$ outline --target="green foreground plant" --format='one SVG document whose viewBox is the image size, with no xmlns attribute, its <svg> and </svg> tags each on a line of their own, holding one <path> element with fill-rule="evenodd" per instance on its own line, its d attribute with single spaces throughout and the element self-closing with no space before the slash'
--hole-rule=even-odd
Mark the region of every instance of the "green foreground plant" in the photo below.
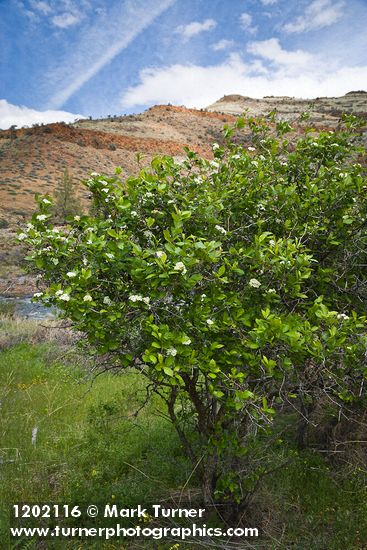
<svg viewBox="0 0 367 550">
<path fill-rule="evenodd" d="M 93 173 L 85 183 L 93 195 L 94 216 L 75 216 L 62 231 L 51 226 L 49 197 L 38 197 L 39 210 L 21 237 L 32 248 L 28 258 L 41 273 L 48 288 L 36 296 L 46 304 L 55 305 L 85 334 L 91 348 L 104 359 L 107 368 L 136 369 L 146 378 L 149 395 L 158 394 L 166 405 L 166 411 L 201 484 L 204 506 L 225 505 L 220 511 L 227 520 L 240 519 L 261 479 L 284 463 L 265 458 L 264 449 L 280 438 L 277 419 L 292 412 L 297 420 L 296 439 L 300 448 L 307 446 L 308 428 L 314 411 L 333 426 L 341 419 L 355 417 L 365 402 L 366 286 L 362 271 L 366 261 L 366 183 L 354 141 L 357 120 L 350 116 L 340 131 L 318 133 L 306 128 L 303 136 L 295 137 L 289 123 L 239 118 L 235 129 L 225 128 L 223 146 L 213 145 L 214 160 L 207 161 L 188 149 L 185 161 L 179 165 L 170 157 L 158 157 L 137 176 L 121 182 L 118 169 L 115 178 Z M 247 148 L 239 143 L 244 125 L 252 131 L 251 146 Z"/>
</svg>

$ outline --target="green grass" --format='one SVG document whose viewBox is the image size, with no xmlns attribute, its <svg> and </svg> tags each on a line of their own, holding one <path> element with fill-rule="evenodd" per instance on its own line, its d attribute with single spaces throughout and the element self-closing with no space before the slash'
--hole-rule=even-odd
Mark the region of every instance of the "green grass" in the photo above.
<svg viewBox="0 0 367 550">
<path fill-rule="evenodd" d="M 163 409 L 158 398 L 154 398 L 135 415 L 145 401 L 146 389 L 144 379 L 136 373 L 118 375 L 104 374 L 95 378 L 90 373 L 90 363 L 76 352 L 70 334 L 43 327 L 40 323 L 5 318 L 1 320 L 0 391 L 0 548 L 57 549 L 90 548 L 108 550 L 130 548 L 168 549 L 172 544 L 148 542 L 123 546 L 116 542 L 54 542 L 42 547 L 31 541 L 1 546 L 6 539 L 9 504 L 17 502 L 118 503 L 128 506 L 168 499 L 177 493 L 190 475 L 191 469 L 184 457 L 176 434 L 168 422 L 159 414 Z M 289 463 L 265 478 L 253 500 L 247 525 L 259 528 L 263 542 L 257 545 L 258 550 L 365 550 L 367 538 L 367 503 L 366 472 L 350 465 L 334 464 L 321 455 L 308 451 L 297 454 L 289 441 L 272 447 L 265 460 L 275 463 L 293 455 Z M 177 550 L 192 550 L 194 546 L 181 543 Z M 32 430 L 37 427 L 36 443 L 32 445 Z"/>
<path fill-rule="evenodd" d="M 120 376 L 104 375 L 93 379 L 84 368 L 63 365 L 57 357 L 57 347 L 51 343 L 30 345 L 25 343 L 4 350 L 0 357 L 1 446 L 0 453 L 0 500 L 2 504 L 1 541 L 5 535 L 9 502 L 42 502 L 95 503 L 120 502 L 128 506 L 168 497 L 188 477 L 190 470 L 182 455 L 176 435 L 167 421 L 157 414 L 161 406 L 156 398 L 134 418 L 134 414 L 144 402 L 146 393 L 143 378 L 133 373 Z M 36 445 L 32 444 L 32 430 L 37 427 Z M 59 548 L 65 548 L 65 542 Z"/>
</svg>

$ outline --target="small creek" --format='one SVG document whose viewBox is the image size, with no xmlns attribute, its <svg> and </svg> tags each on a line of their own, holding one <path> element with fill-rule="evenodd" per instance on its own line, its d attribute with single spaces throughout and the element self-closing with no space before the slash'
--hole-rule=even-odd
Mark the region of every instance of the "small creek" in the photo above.
<svg viewBox="0 0 367 550">
<path fill-rule="evenodd" d="M 32 302 L 31 299 L 32 296 L 11 297 L 0 295 L 0 307 L 8 303 L 10 305 L 14 304 L 15 309 L 15 313 L 19 316 L 25 318 L 38 320 L 42 319 L 55 317 L 56 313 L 55 308 L 48 308 L 43 305 L 39 303 Z"/>
</svg>

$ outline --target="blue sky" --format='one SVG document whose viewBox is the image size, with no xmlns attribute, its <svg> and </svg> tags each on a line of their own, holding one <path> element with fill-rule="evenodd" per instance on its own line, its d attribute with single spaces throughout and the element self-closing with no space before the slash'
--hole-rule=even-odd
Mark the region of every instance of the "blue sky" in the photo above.
<svg viewBox="0 0 367 550">
<path fill-rule="evenodd" d="M 336 96 L 357 89 L 367 89 L 367 0 L 169 0 L 5 0 L 0 0 L 0 127 L 58 120 L 71 120 L 80 115 L 98 117 L 113 114 L 139 112 L 156 103 L 170 103 L 192 107 L 205 107 L 225 94 L 236 93 L 252 97 L 268 95 L 288 95 L 301 97 Z"/>
</svg>

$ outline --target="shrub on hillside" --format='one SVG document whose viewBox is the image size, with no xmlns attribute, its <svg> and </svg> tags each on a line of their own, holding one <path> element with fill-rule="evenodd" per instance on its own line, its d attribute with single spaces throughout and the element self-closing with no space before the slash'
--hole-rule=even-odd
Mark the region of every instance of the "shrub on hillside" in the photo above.
<svg viewBox="0 0 367 550">
<path fill-rule="evenodd" d="M 239 118 L 235 129 L 225 128 L 225 146 L 213 145 L 213 160 L 207 160 L 188 150 L 185 162 L 178 164 L 170 157 L 158 157 L 137 176 L 125 180 L 94 173 L 85 183 L 93 195 L 95 216 L 75 216 L 62 231 L 52 227 L 49 203 L 38 197 L 39 210 L 21 237 L 32 247 L 29 257 L 49 286 L 39 297 L 44 303 L 57 306 L 85 335 L 97 354 L 101 354 L 111 367 L 138 369 L 148 382 L 148 392 L 160 394 L 202 487 L 204 505 L 227 503 L 226 516 L 239 518 L 262 477 L 280 464 L 267 463 L 262 444 L 271 445 L 273 419 L 290 409 L 298 418 L 297 436 L 299 445 L 304 445 L 308 422 L 316 409 L 343 417 L 364 400 L 366 332 L 365 307 L 367 288 L 363 272 L 366 261 L 366 184 L 352 135 L 358 122 L 351 116 L 339 132 L 307 132 L 291 141 L 289 123 Z M 242 127 L 251 132 L 252 146 L 247 148 L 240 144 Z"/>
</svg>

